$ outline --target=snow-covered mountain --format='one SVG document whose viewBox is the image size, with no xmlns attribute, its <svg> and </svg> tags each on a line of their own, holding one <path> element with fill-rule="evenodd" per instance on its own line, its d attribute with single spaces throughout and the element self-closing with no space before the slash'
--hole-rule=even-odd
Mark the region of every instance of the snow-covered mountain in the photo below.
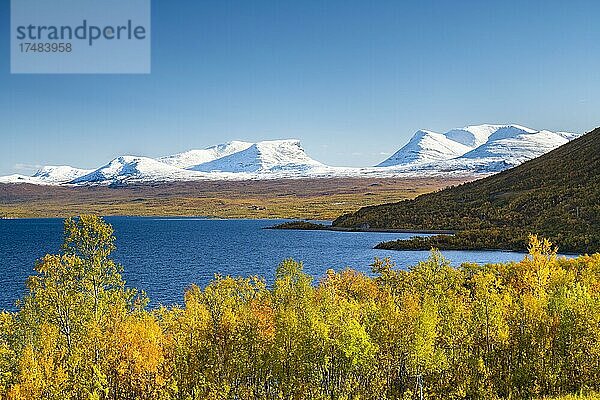
<svg viewBox="0 0 600 400">
<path fill-rule="evenodd" d="M 186 181 L 213 179 L 255 179 L 296 177 L 305 173 L 310 174 L 310 168 L 326 167 L 307 156 L 298 140 L 277 140 L 254 143 L 236 141 L 200 150 L 195 150 L 155 159 L 145 157 L 129 156 L 118 157 L 102 167 L 87 174 L 65 182 L 73 184 L 101 184 L 143 182 Z"/>
<path fill-rule="evenodd" d="M 71 181 L 80 177 L 88 174 L 92 172 L 92 170 L 81 169 L 68 166 L 44 166 L 34 174 L 33 177 L 45 181 L 49 183 L 59 183 Z"/>
<path fill-rule="evenodd" d="M 411 170 L 436 170 L 441 172 L 453 170 L 471 171 L 475 173 L 491 173 L 506 169 L 539 156 L 562 145 L 580 135 L 566 132 L 553 132 L 545 130 L 540 131 L 514 124 L 504 125 L 497 125 L 485 124 L 453 129 L 442 134 L 424 130 L 417 131 L 407 145 L 402 148 L 391 157 L 378 166 L 383 167 L 396 167 Z"/>
<path fill-rule="evenodd" d="M 31 176 L 27 176 L 20 174 L 11 174 L 13 175 L 1 176 L 0 179 L 0 184 L 33 184 L 42 185 L 45 183 L 38 179 Z"/>
<path fill-rule="evenodd" d="M 384 167 L 436 161 L 450 159 L 458 157 L 471 150 L 471 147 L 450 139 L 442 134 L 431 131 L 423 130 L 418 130 L 407 144 L 385 161 L 378 165 L 378 167 Z"/>
<path fill-rule="evenodd" d="M 485 124 L 481 125 L 476 125 L 453 129 L 444 134 L 447 138 L 453 140 L 471 148 L 475 148 L 486 143 L 492 134 L 493 134 L 500 129 L 507 127 L 517 127 L 517 125 L 498 125 Z"/>
<path fill-rule="evenodd" d="M 424 130 L 417 131 L 409 142 L 389 158 L 377 166 L 364 168 L 327 166 L 309 157 L 296 139 L 264 141 L 255 143 L 235 141 L 199 150 L 193 150 L 156 159 L 138 156 L 121 156 L 94 170 L 87 170 L 64 166 L 51 166 L 42 168 L 32 176 L 12 175 L 0 178 L 0 183 L 26 183 L 40 185 L 100 185 L 157 182 L 212 180 L 234 180 L 300 178 L 355 177 L 375 178 L 379 177 L 460 176 L 487 175 L 504 170 L 541 155 L 576 138 L 579 134 L 564 132 L 539 131 L 518 125 L 473 125 L 441 133 Z"/>
<path fill-rule="evenodd" d="M 68 166 L 45 166 L 40 169 L 32 176 L 26 176 L 18 174 L 2 177 L 0 177 L 0 183 L 25 183 L 43 185 L 55 185 L 65 183 L 92 172 L 92 170 L 79 169 Z"/>
<path fill-rule="evenodd" d="M 176 167 L 186 169 L 191 169 L 196 166 L 213 161 L 218 159 L 244 150 L 253 145 L 253 143 L 238 141 L 231 141 L 231 142 L 210 147 L 200 150 L 192 150 L 172 155 L 159 158 L 158 161 Z"/>
<path fill-rule="evenodd" d="M 278 140 L 258 142 L 241 151 L 232 154 L 191 168 L 196 171 L 211 172 L 254 173 L 259 173 L 283 171 L 305 171 L 314 167 L 320 167 L 324 165 L 319 162 L 314 160 L 307 155 L 301 145 L 299 140 L 290 139 L 292 140 Z"/>
<path fill-rule="evenodd" d="M 195 176 L 190 171 L 162 163 L 152 158 L 132 156 L 122 156 L 113 160 L 107 164 L 87 174 L 70 181 L 70 183 L 76 184 L 95 183 L 124 183 L 130 181 L 160 181 L 193 179 Z"/>
<path fill-rule="evenodd" d="M 499 129 L 491 135 L 486 143 L 478 147 L 463 155 L 462 158 L 469 159 L 476 159 L 495 158 L 502 159 L 510 165 L 515 166 L 529 160 L 540 156 L 568 142 L 573 135 L 568 136 L 563 133 L 557 133 L 545 130 L 539 131 L 535 131 L 527 128 L 511 126 Z"/>
<path fill-rule="evenodd" d="M 581 133 L 565 132 L 555 132 L 559 135 L 570 141 L 582 135 Z"/>
</svg>

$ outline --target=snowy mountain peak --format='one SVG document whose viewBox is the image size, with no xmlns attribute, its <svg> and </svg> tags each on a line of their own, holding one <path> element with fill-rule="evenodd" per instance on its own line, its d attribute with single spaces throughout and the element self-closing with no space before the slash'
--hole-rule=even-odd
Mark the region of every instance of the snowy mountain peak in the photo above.
<svg viewBox="0 0 600 400">
<path fill-rule="evenodd" d="M 561 136 L 570 141 L 581 136 L 582 135 L 578 133 L 568 132 L 557 132 L 555 133 Z"/>
<path fill-rule="evenodd" d="M 11 174 L 13 175 L 1 176 L 0 179 L 0 183 L 3 184 L 39 184 L 37 185 L 49 184 L 42 181 L 36 178 L 19 174 Z"/>
<path fill-rule="evenodd" d="M 378 166 L 401 166 L 420 165 L 425 162 L 431 164 L 428 168 L 452 169 L 466 159 L 471 160 L 476 159 L 483 162 L 478 163 L 477 172 L 485 168 L 480 165 L 487 163 L 493 166 L 495 173 L 501 165 L 507 167 L 516 165 L 545 153 L 577 137 L 577 134 L 563 132 L 539 131 L 516 124 L 482 124 L 453 129 L 443 134 L 425 130 L 417 131 L 406 145 L 391 157 Z M 473 166 L 473 161 L 467 161 L 468 166 Z M 448 160 L 458 160 L 451 163 Z"/>
<path fill-rule="evenodd" d="M 501 125 L 489 124 L 483 124 L 479 125 L 473 125 L 460 128 L 456 128 L 449 131 L 444 134 L 448 138 L 470 147 L 473 149 L 484 144 L 489 140 L 491 136 L 503 131 L 507 134 L 510 132 L 526 132 L 533 133 L 535 130 L 518 125 L 512 124 Z"/>
<path fill-rule="evenodd" d="M 179 177 L 187 171 L 160 162 L 151 158 L 134 156 L 121 156 L 113 160 L 104 166 L 88 174 L 72 180 L 72 183 L 94 183 L 110 181 L 120 181 L 133 179 L 144 180 L 164 180 L 168 178 L 175 178 Z"/>
<path fill-rule="evenodd" d="M 525 161 L 535 158 L 548 152 L 562 145 L 579 136 L 578 134 L 552 132 L 547 130 L 537 131 L 517 126 L 507 126 L 499 129 L 489 137 L 488 141 L 484 144 L 463 155 L 461 158 L 466 159 L 491 159 L 502 160 L 510 166 L 515 166 Z"/>
<path fill-rule="evenodd" d="M 509 138 L 514 138 L 518 137 L 522 135 L 530 135 L 539 133 L 540 132 L 532 129 L 517 125 L 509 125 L 505 126 L 499 127 L 496 131 L 491 134 L 486 143 L 491 141 Z"/>
<path fill-rule="evenodd" d="M 433 131 L 421 129 L 421 130 L 416 131 L 411 140 L 417 140 L 424 137 L 434 135 L 439 135 L 439 133 Z"/>
<path fill-rule="evenodd" d="M 69 166 L 45 166 L 36 172 L 33 177 L 49 183 L 61 183 L 68 182 L 85 175 L 91 173 L 93 170 L 80 169 Z"/>
<path fill-rule="evenodd" d="M 407 144 L 385 161 L 378 165 L 378 167 L 384 167 L 427 162 L 449 159 L 457 157 L 469 151 L 471 149 L 463 144 L 448 138 L 445 135 L 431 131 L 423 130 L 418 130 Z"/>
<path fill-rule="evenodd" d="M 259 142 L 252 145 L 246 149 L 238 152 L 192 168 L 191 169 L 196 171 L 211 172 L 256 172 L 290 170 L 300 170 L 318 166 L 322 166 L 322 164 L 312 159 L 306 154 L 301 146 L 300 141 L 295 139 L 289 139 L 287 140 L 275 140 Z"/>
<path fill-rule="evenodd" d="M 237 152 L 244 150 L 253 145 L 252 143 L 241 141 L 233 141 L 226 143 L 213 146 L 200 150 L 192 150 L 168 156 L 162 157 L 157 160 L 163 163 L 176 167 L 186 169 L 191 169 L 195 166 L 212 161 Z"/>
</svg>

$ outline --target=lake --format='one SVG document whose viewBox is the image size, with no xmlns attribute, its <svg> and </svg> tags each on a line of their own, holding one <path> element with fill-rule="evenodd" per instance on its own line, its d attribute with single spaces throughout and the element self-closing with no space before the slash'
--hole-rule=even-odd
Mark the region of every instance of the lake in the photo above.
<svg viewBox="0 0 600 400">
<path fill-rule="evenodd" d="M 129 285 L 147 291 L 152 306 L 182 303 L 184 290 L 193 283 L 204 286 L 217 274 L 237 276 L 261 275 L 272 283 L 276 266 L 287 257 L 304 262 L 305 271 L 318 279 L 330 268 L 338 270 L 348 267 L 368 273 L 375 257 L 390 257 L 401 268 L 406 268 L 428 258 L 428 251 L 389 251 L 372 249 L 378 242 L 414 236 L 414 234 L 395 233 L 271 230 L 261 229 L 284 221 L 278 220 L 226 220 L 186 218 L 107 217 L 106 221 L 113 225 L 117 239 L 117 249 L 113 258 L 124 266 L 124 277 Z M 35 261 L 48 253 L 58 253 L 62 240 L 63 219 L 27 219 L 23 220 L 0 220 L 0 309 L 14 310 L 14 302 L 24 294 L 26 277 L 33 273 Z M 484 263 L 520 260 L 525 256 L 519 253 L 499 251 L 444 251 L 444 255 L 456 265 L 466 261 Z"/>
</svg>

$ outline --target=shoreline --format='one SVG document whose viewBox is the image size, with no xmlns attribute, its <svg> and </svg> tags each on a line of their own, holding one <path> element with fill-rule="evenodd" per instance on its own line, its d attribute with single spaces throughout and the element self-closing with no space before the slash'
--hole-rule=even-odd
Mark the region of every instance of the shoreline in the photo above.
<svg viewBox="0 0 600 400">
<path fill-rule="evenodd" d="M 316 228 L 312 229 L 292 228 L 278 228 L 274 226 L 262 228 L 263 229 L 277 230 L 316 231 L 320 230 L 325 231 L 349 232 L 366 233 L 405 233 L 426 234 L 437 235 L 435 234 L 448 235 L 452 235 L 456 233 L 452 231 L 436 230 L 425 230 L 403 229 L 368 228 L 361 229 L 357 228 L 347 228 L 327 226 L 323 225 L 326 227 L 320 229 Z"/>
<path fill-rule="evenodd" d="M 305 230 L 309 231 L 313 230 L 317 231 L 322 230 L 331 231 L 348 232 L 381 233 L 411 233 L 420 234 L 443 235 L 454 235 L 456 231 L 446 230 L 418 229 L 400 229 L 378 228 L 353 228 L 337 227 L 330 225 L 319 224 L 307 221 L 298 221 L 296 220 L 264 228 L 262 229 L 283 230 Z M 310 221 L 319 221 L 315 219 Z"/>
<path fill-rule="evenodd" d="M 103 218 L 144 218 L 167 219 L 181 219 L 214 220 L 262 220 L 275 221 L 288 220 L 292 222 L 293 218 L 275 217 L 271 218 L 265 217 L 236 217 L 238 216 L 230 217 L 216 216 L 194 215 L 136 215 L 130 214 L 108 215 L 101 215 L 93 213 L 91 215 L 98 215 Z M 78 217 L 80 215 L 73 215 L 64 217 L 58 216 L 23 217 L 0 217 L 0 221 L 17 220 L 61 220 Z M 318 219 L 314 219 L 311 221 L 317 221 L 328 222 L 331 220 L 325 219 L 322 220 Z"/>
</svg>

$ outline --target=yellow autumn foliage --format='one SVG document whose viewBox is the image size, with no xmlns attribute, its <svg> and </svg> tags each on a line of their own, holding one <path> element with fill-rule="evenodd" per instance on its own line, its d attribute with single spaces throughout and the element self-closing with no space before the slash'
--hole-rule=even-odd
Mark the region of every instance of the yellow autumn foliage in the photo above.
<svg viewBox="0 0 600 400">
<path fill-rule="evenodd" d="M 411 399 L 421 393 L 428 399 L 514 399 L 547 398 L 591 392 L 600 390 L 600 254 L 569 259 L 559 258 L 549 242 L 532 236 L 529 254 L 520 262 L 489 265 L 465 264 L 455 269 L 435 250 L 428 260 L 407 269 L 396 268 L 389 260 L 375 260 L 372 276 L 348 269 L 338 272 L 330 270 L 317 282 L 303 272 L 302 264 L 288 259 L 278 266 L 272 285 L 259 277 L 217 277 L 204 288 L 193 285 L 184 293 L 184 305 L 148 310 L 145 295 L 127 287 L 121 276 L 122 268 L 109 258 L 114 248 L 113 229 L 99 217 L 87 216 L 66 221 L 63 252 L 40 259 L 17 313 L 0 313 L 0 399 L 161 399 L 330 399 Z"/>
</svg>

